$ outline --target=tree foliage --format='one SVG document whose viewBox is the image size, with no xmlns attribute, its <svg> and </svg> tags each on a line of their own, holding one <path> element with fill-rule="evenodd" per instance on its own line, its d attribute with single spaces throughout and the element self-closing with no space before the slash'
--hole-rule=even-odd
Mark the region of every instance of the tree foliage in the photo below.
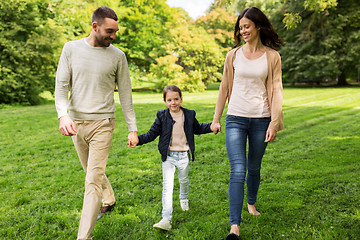
<svg viewBox="0 0 360 240">
<path fill-rule="evenodd" d="M 293 12 L 292 11 L 284 13 L 284 17 L 282 21 L 287 29 L 293 29 L 298 27 L 299 23 L 303 22 L 302 21 L 302 17 L 300 13 L 306 10 L 307 11 L 312 11 L 317 13 L 321 13 L 327 10 L 337 6 L 337 0 L 303 0 L 305 1 L 301 1 L 303 10 L 301 10 L 301 12 Z M 291 1 L 288 1 L 284 3 L 287 3 Z"/>
<path fill-rule="evenodd" d="M 338 79 L 339 84 L 346 84 L 346 78 L 356 79 L 359 71 L 360 47 L 359 19 L 360 11 L 356 0 L 219 0 L 211 5 L 206 15 L 194 21 L 182 8 L 169 8 L 165 0 L 9 0 L 0 2 L 0 103 L 12 103 L 17 102 L 35 104 L 40 102 L 39 93 L 54 90 L 54 79 L 58 60 L 63 44 L 67 41 L 87 37 L 91 31 L 91 15 L 96 8 L 105 5 L 114 9 L 119 18 L 119 31 L 113 44 L 125 52 L 128 59 L 134 88 L 146 83 L 146 87 L 158 90 L 169 84 L 176 84 L 184 90 L 191 91 L 202 91 L 210 84 L 221 79 L 223 64 L 226 53 L 234 45 L 233 32 L 236 15 L 247 7 L 256 6 L 266 13 L 285 43 L 281 51 L 283 66 L 284 80 L 290 82 L 302 81 L 306 79 L 313 81 L 321 81 L 325 79 Z"/>
<path fill-rule="evenodd" d="M 49 11 L 47 2 L 40 0 L 29 1 L 23 0 L 9 0 L 0 2 L 0 49 L 1 53 L 0 58 L 0 103 L 27 102 L 31 104 L 37 104 L 40 100 L 39 93 L 46 90 L 53 91 L 54 88 L 53 79 L 56 67 L 58 50 L 61 36 L 56 27 L 56 23 L 49 18 L 53 14 Z"/>
<path fill-rule="evenodd" d="M 360 17 L 360 11 L 355 1 L 338 0 L 337 7 L 329 9 L 324 12 L 315 11 L 303 11 L 302 14 L 303 23 L 296 28 L 289 30 L 283 30 L 281 33 L 284 39 L 285 44 L 281 51 L 283 62 L 283 71 L 286 76 L 287 81 L 292 82 L 307 81 L 320 82 L 326 79 L 333 80 L 338 79 L 338 85 L 346 85 L 346 78 L 349 77 L 355 79 L 360 68 L 359 61 L 360 57 L 359 53 L 360 49 Z M 303 1 L 293 1 L 286 4 L 286 9 L 295 10 L 302 7 Z"/>
<path fill-rule="evenodd" d="M 148 71 L 151 64 L 156 63 L 155 59 L 166 54 L 166 49 L 164 48 L 164 44 L 168 39 L 170 29 L 167 27 L 167 23 L 173 21 L 173 16 L 170 7 L 166 4 L 165 0 L 125 0 L 117 2 L 118 7 L 113 9 L 118 13 L 120 30 L 114 43 L 115 46 L 117 46 L 125 52 L 130 63 L 135 65 L 142 70 Z"/>
<path fill-rule="evenodd" d="M 230 50 L 234 43 L 234 25 L 236 21 L 236 17 L 234 13 L 230 11 L 228 11 L 224 8 L 213 8 L 210 12 L 196 20 L 196 24 L 201 27 L 205 29 L 210 36 L 225 50 Z"/>
<path fill-rule="evenodd" d="M 298 5 L 301 4 L 301 8 L 296 11 L 286 11 L 283 15 L 282 21 L 287 29 L 292 29 L 297 28 L 298 24 L 302 22 L 301 12 L 306 11 L 304 10 L 310 11 L 314 11 L 319 13 L 331 8 L 335 7 L 337 4 L 337 0 L 305 0 L 301 1 L 298 1 Z M 228 7 L 236 3 L 238 9 L 241 8 L 252 6 L 258 7 L 258 8 L 263 10 L 268 7 L 275 9 L 279 2 L 286 5 L 293 0 L 216 0 L 214 5 L 221 7 Z"/>
<path fill-rule="evenodd" d="M 91 23 L 92 13 L 98 5 L 97 3 L 89 1 L 77 0 L 53 0 L 49 2 L 49 10 L 53 13 L 53 17 L 52 17 L 57 24 L 63 35 L 67 40 L 76 40 L 83 37 L 87 37 L 91 31 Z"/>
<path fill-rule="evenodd" d="M 196 26 L 194 22 L 188 20 L 188 15 L 180 10 L 174 14 L 174 21 L 168 22 L 166 26 L 169 30 L 168 34 L 169 38 L 165 43 L 166 54 L 156 59 L 156 63 L 152 64 L 150 70 L 150 74 L 155 78 L 156 86 L 160 89 L 169 84 L 176 84 L 183 89 L 189 91 L 201 91 L 205 90 L 206 86 L 218 80 L 221 76 L 218 71 L 222 64 L 223 57 L 221 51 L 221 47 L 208 34 L 204 29 Z M 177 74 L 175 70 L 179 72 Z"/>
</svg>

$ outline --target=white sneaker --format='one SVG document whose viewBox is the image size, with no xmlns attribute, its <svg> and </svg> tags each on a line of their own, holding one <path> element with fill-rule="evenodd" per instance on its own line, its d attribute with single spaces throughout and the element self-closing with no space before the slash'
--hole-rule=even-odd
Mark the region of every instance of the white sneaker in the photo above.
<svg viewBox="0 0 360 240">
<path fill-rule="evenodd" d="M 168 231 L 169 230 L 171 229 L 171 221 L 167 219 L 163 218 L 161 221 L 153 225 L 154 228 Z"/>
<path fill-rule="evenodd" d="M 188 199 L 180 199 L 180 205 L 183 211 L 188 211 L 189 210 L 189 206 Z"/>
</svg>

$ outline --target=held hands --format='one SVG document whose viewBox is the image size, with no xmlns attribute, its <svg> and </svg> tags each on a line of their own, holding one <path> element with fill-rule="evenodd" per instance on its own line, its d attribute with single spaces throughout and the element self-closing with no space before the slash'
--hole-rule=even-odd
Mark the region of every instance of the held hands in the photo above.
<svg viewBox="0 0 360 240">
<path fill-rule="evenodd" d="M 215 135 L 219 132 L 221 131 L 221 124 L 219 123 L 213 122 L 210 127 L 211 130 L 211 132 L 212 130 Z"/>
<path fill-rule="evenodd" d="M 275 139 L 277 135 L 277 131 L 273 129 L 268 129 L 266 133 L 266 137 L 265 142 L 270 142 L 274 140 L 275 140 Z M 221 125 L 222 124 L 213 122 L 210 127 L 211 131 L 213 131 L 215 135 L 216 134 L 221 131 Z"/>
<path fill-rule="evenodd" d="M 268 129 L 266 133 L 266 137 L 265 142 L 270 142 L 274 140 L 275 140 L 275 139 L 277 135 L 277 131 L 273 129 Z"/>
<path fill-rule="evenodd" d="M 65 115 L 59 118 L 59 129 L 62 135 L 69 136 L 73 136 L 77 134 L 76 127 L 75 129 L 75 124 L 72 120 L 68 115 Z M 130 132 L 127 139 L 128 139 L 127 146 L 130 147 L 135 148 L 139 141 L 136 131 L 131 131 L 133 132 Z"/>
<path fill-rule="evenodd" d="M 127 140 L 128 138 L 127 146 L 130 147 L 135 148 L 137 145 L 139 141 L 137 134 L 137 131 L 131 131 L 128 135 Z"/>
<path fill-rule="evenodd" d="M 69 136 L 73 136 L 77 134 L 76 127 L 75 129 L 75 124 L 72 120 L 68 115 L 65 115 L 59 118 L 59 129 L 62 135 Z"/>
</svg>

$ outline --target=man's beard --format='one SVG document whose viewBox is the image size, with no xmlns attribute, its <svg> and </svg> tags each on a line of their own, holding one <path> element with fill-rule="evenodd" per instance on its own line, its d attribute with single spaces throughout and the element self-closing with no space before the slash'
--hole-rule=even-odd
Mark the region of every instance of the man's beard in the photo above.
<svg viewBox="0 0 360 240">
<path fill-rule="evenodd" d="M 106 39 L 96 37 L 95 38 L 97 45 L 98 45 L 102 47 L 109 47 L 111 43 L 112 39 L 110 38 L 104 38 Z"/>
</svg>

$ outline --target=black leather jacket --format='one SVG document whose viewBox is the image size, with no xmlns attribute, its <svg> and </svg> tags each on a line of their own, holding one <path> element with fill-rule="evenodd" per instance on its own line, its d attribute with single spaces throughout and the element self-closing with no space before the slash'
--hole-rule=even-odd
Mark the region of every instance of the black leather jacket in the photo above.
<svg viewBox="0 0 360 240">
<path fill-rule="evenodd" d="M 162 162 L 166 161 L 169 150 L 170 143 L 172 135 L 173 125 L 175 122 L 172 118 L 169 109 L 165 109 L 157 112 L 157 116 L 149 131 L 145 133 L 138 136 L 139 140 L 138 146 L 150 142 L 154 140 L 159 136 L 160 136 L 158 145 L 158 149 L 161 155 Z M 184 129 L 186 137 L 190 150 L 193 162 L 195 158 L 194 155 L 195 147 L 194 134 L 203 134 L 211 132 L 210 127 L 211 123 L 204 123 L 200 124 L 195 117 L 196 113 L 195 111 L 180 107 L 183 111 L 184 115 Z"/>
</svg>

